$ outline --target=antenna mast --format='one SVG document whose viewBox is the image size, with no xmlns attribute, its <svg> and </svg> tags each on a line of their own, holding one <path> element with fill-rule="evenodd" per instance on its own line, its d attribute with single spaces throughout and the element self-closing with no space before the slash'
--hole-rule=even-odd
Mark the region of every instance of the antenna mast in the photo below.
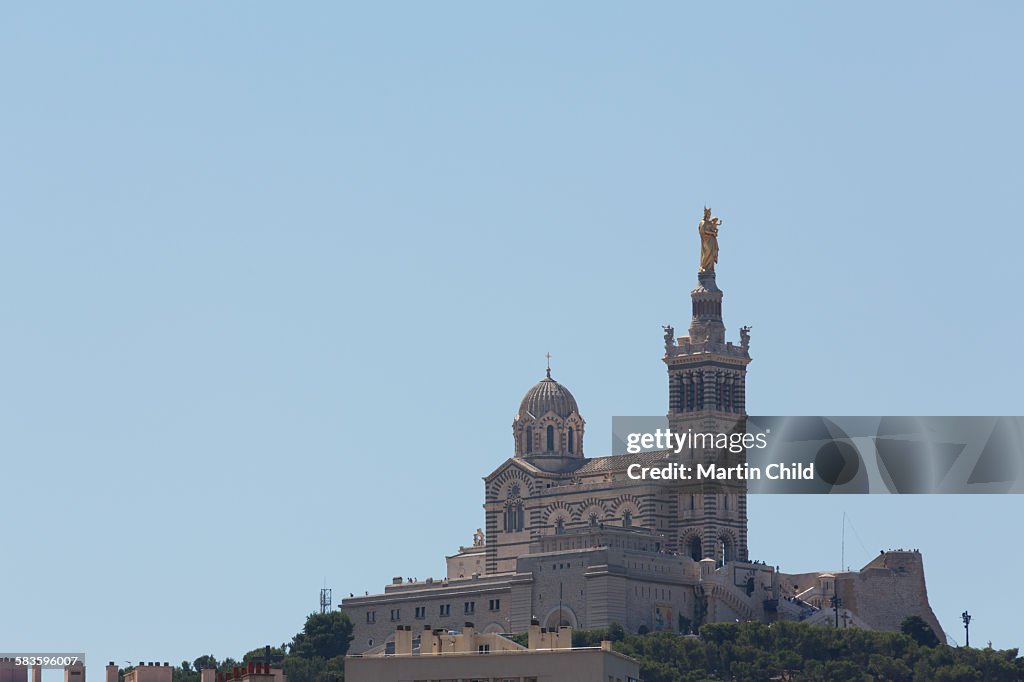
<svg viewBox="0 0 1024 682">
<path fill-rule="evenodd" d="M 841 560 L 841 564 L 840 571 L 846 571 L 845 564 L 845 525 L 846 513 L 844 510 L 843 515 L 842 538 Z"/>
</svg>

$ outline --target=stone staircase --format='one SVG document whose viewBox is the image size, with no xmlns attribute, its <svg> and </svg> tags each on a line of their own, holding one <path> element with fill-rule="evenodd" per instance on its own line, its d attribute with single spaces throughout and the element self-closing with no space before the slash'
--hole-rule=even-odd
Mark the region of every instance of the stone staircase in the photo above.
<svg viewBox="0 0 1024 682">
<path fill-rule="evenodd" d="M 727 586 L 722 584 L 714 584 L 710 594 L 711 597 L 720 600 L 734 611 L 741 622 L 750 621 L 761 621 L 760 617 L 753 607 L 749 604 L 748 599 L 744 594 L 742 596 Z"/>
</svg>

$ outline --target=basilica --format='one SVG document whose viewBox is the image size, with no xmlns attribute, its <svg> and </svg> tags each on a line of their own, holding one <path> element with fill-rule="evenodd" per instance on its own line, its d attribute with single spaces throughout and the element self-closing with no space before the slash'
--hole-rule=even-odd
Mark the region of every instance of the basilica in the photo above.
<svg viewBox="0 0 1024 682">
<path fill-rule="evenodd" d="M 478 632 L 525 632 L 533 619 L 546 627 L 604 627 L 616 622 L 630 632 L 666 631 L 690 632 L 707 622 L 798 620 L 844 627 L 896 630 L 907 615 L 921 616 L 942 640 L 944 635 L 928 603 L 921 554 L 899 550 L 882 553 L 859 571 L 788 574 L 748 556 L 746 481 L 739 479 L 691 481 L 637 480 L 626 473 L 634 468 L 682 464 L 743 468 L 744 450 L 697 447 L 598 457 L 585 456 L 586 421 L 572 392 L 552 377 L 549 365 L 546 375 L 524 394 L 512 422 L 512 455 L 484 478 L 484 524 L 470 544 L 447 557 L 447 577 L 413 581 L 397 577 L 380 593 L 343 599 L 342 608 L 355 623 L 351 654 L 389 647 L 397 628 L 460 630 L 472 623 Z M 750 356 L 750 327 L 742 327 L 737 341 L 727 341 L 722 313 L 723 293 L 716 283 L 717 221 L 707 209 L 699 227 L 702 251 L 687 336 L 676 336 L 673 326 L 664 327 L 664 364 L 667 371 L 667 417 L 673 432 L 743 433 L 746 414 L 746 377 Z"/>
</svg>

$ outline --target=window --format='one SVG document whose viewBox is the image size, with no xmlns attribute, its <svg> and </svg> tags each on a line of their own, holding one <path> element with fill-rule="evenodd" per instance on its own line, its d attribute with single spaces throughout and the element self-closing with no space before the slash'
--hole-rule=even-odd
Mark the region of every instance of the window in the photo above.
<svg viewBox="0 0 1024 682">
<path fill-rule="evenodd" d="M 596 527 L 598 524 L 598 517 L 596 513 L 591 513 L 589 516 L 589 523 L 591 527 Z"/>
<path fill-rule="evenodd" d="M 470 601 L 464 603 L 464 614 L 470 615 L 475 613 L 475 602 Z"/>
<path fill-rule="evenodd" d="M 488 644 L 482 644 L 478 646 L 478 653 L 485 654 L 489 653 L 490 651 L 490 645 Z"/>
<path fill-rule="evenodd" d="M 570 427 L 568 430 L 568 453 L 574 453 L 574 429 Z"/>
<path fill-rule="evenodd" d="M 400 620 L 400 609 L 391 609 L 390 614 L 390 621 L 396 621 Z"/>
<path fill-rule="evenodd" d="M 415 619 L 424 619 L 426 615 L 426 606 L 421 606 L 419 607 L 415 607 Z"/>
<path fill-rule="evenodd" d="M 496 611 L 500 610 L 500 599 L 490 599 L 489 602 L 489 611 Z"/>
<path fill-rule="evenodd" d="M 444 617 L 450 616 L 450 612 L 451 604 L 443 604 L 445 605 L 440 605 L 439 610 L 439 616 Z"/>
<path fill-rule="evenodd" d="M 556 520 L 555 531 L 556 534 L 565 534 L 565 524 L 564 519 L 560 518 Z"/>
<path fill-rule="evenodd" d="M 375 611 L 367 611 L 366 614 L 366 623 L 370 624 L 375 623 Z"/>
<path fill-rule="evenodd" d="M 528 427 L 526 431 L 526 453 L 528 454 L 532 453 L 533 446 L 532 443 L 532 429 Z"/>
<path fill-rule="evenodd" d="M 506 532 L 518 532 L 523 530 L 524 522 L 524 514 L 522 504 L 511 504 L 505 507 L 505 515 L 504 519 Z"/>
<path fill-rule="evenodd" d="M 632 526 L 632 516 L 631 512 L 627 511 L 623 513 L 622 523 L 623 527 L 628 528 Z"/>
<path fill-rule="evenodd" d="M 549 452 L 553 452 L 555 449 L 554 430 L 553 426 L 549 425 L 546 429 L 546 450 Z"/>
</svg>

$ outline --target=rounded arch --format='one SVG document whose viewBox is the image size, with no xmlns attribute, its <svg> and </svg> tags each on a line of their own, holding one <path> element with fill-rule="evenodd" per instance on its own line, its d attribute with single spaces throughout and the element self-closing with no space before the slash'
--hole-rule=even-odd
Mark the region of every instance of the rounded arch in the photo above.
<svg viewBox="0 0 1024 682">
<path fill-rule="evenodd" d="M 575 628 L 579 627 L 576 615 L 570 607 L 563 604 L 560 608 L 557 606 L 549 611 L 542 621 L 544 627 L 550 629 L 559 627 L 564 625 Z"/>
<path fill-rule="evenodd" d="M 565 421 L 565 426 L 567 437 L 570 432 L 572 433 L 572 446 L 567 448 L 570 454 L 574 456 L 583 456 L 583 441 L 585 422 L 578 413 L 574 412 Z M 567 439 L 567 446 L 569 445 Z"/>
<path fill-rule="evenodd" d="M 624 526 L 636 526 L 640 517 L 640 508 L 639 501 L 631 496 L 624 496 L 617 499 L 614 506 L 614 515 L 620 522 Z M 631 523 L 626 523 L 628 517 Z"/>
<path fill-rule="evenodd" d="M 517 497 L 511 497 L 504 502 L 503 515 L 503 530 L 506 532 L 521 532 L 526 530 L 526 520 L 525 511 L 522 499 Z"/>
<path fill-rule="evenodd" d="M 611 517 L 608 510 L 602 501 L 591 497 L 578 505 L 579 513 L 578 517 L 581 522 L 585 524 L 596 525 L 602 524 Z"/>
<path fill-rule="evenodd" d="M 689 557 L 695 561 L 699 561 L 703 558 L 702 537 L 700 531 L 696 529 L 691 529 L 680 534 L 679 539 L 679 553 Z"/>
<path fill-rule="evenodd" d="M 535 491 L 534 481 L 517 467 L 513 466 L 504 471 L 488 484 L 488 500 L 493 501 L 504 501 L 508 499 L 514 485 L 519 486 L 519 495 L 524 498 L 532 497 Z"/>
<path fill-rule="evenodd" d="M 484 628 L 483 633 L 486 634 L 501 634 L 507 631 L 504 626 L 496 622 L 493 621 Z"/>
<path fill-rule="evenodd" d="M 722 529 L 717 533 L 715 552 L 717 560 L 723 563 L 730 563 L 737 560 L 738 556 L 738 543 L 735 535 L 730 529 Z"/>
<path fill-rule="evenodd" d="M 549 506 L 544 512 L 545 523 L 548 527 L 552 527 L 556 528 L 556 532 L 564 532 L 564 529 L 574 521 L 572 510 L 563 502 L 559 501 Z"/>
</svg>

